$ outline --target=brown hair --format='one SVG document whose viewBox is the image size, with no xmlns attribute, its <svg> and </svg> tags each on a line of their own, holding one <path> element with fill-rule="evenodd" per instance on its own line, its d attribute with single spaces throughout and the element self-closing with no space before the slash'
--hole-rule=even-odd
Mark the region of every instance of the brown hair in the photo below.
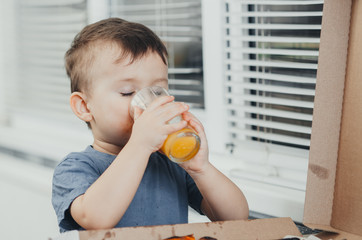
<svg viewBox="0 0 362 240">
<path fill-rule="evenodd" d="M 93 54 L 97 47 L 96 44 L 114 43 L 120 46 L 122 53 L 120 59 L 127 56 L 131 56 L 131 62 L 143 56 L 149 51 L 156 52 L 161 58 L 163 62 L 167 65 L 167 50 L 165 46 L 155 33 L 144 25 L 127 21 L 119 18 L 109 18 L 89 25 L 76 35 L 69 50 L 65 53 L 65 68 L 71 82 L 71 92 L 80 91 L 86 91 L 89 87 L 87 84 L 88 73 L 90 72 L 94 58 Z"/>
</svg>

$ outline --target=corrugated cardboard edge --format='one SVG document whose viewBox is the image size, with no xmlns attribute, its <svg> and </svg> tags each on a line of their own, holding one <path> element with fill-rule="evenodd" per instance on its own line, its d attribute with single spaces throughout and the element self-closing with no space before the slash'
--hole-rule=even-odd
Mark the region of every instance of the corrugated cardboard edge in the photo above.
<svg viewBox="0 0 362 240">
<path fill-rule="evenodd" d="M 307 226 L 313 229 L 322 229 L 326 231 L 315 235 L 317 237 L 323 240 L 361 240 L 362 238 L 361 236 L 359 236 L 336 229 L 332 227 L 323 225 L 313 224 L 308 224 Z"/>
<path fill-rule="evenodd" d="M 169 225 L 155 226 L 137 227 L 117 228 L 109 230 L 87 231 L 79 231 L 79 240 L 101 240 L 105 239 L 122 240 L 120 239 L 135 240 L 143 239 L 152 240 L 158 240 L 168 238 L 174 236 L 183 236 L 191 234 L 194 234 L 195 238 L 198 239 L 205 236 L 213 237 L 219 240 L 233 240 L 254 239 L 263 240 L 280 239 L 288 235 L 301 236 L 301 235 L 291 218 L 272 218 L 268 219 L 244 220 L 218 222 L 185 224 Z"/>
<path fill-rule="evenodd" d="M 333 199 L 338 152 L 344 88 L 347 59 L 348 40 L 352 1 L 350 0 L 327 0 L 324 4 L 320 42 L 316 90 L 315 96 L 309 164 L 306 195 L 304 213 L 304 224 L 319 224 L 319 226 L 329 226 L 331 221 L 332 215 Z"/>
</svg>

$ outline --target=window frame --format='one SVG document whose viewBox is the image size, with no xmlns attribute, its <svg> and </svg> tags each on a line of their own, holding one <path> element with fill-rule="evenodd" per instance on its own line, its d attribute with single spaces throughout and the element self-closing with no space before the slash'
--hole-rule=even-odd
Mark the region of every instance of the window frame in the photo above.
<svg viewBox="0 0 362 240">
<path fill-rule="evenodd" d="M 242 153 L 238 155 L 231 155 L 231 149 L 228 145 L 227 124 L 224 77 L 225 65 L 223 61 L 224 57 L 223 43 L 223 14 L 224 2 L 202 0 L 203 52 L 205 110 L 191 109 L 191 112 L 199 118 L 203 124 L 207 135 L 210 153 L 210 161 L 242 189 L 248 200 L 250 209 L 253 211 L 279 217 L 289 216 L 298 221 L 302 222 L 305 192 L 262 182 L 240 176 L 235 170 L 242 169 L 251 170 L 243 164 L 244 158 Z M 81 120 L 75 119 L 73 127 L 59 126 L 58 123 L 41 120 L 19 114 L 12 121 L 11 125 L 0 126 L 0 132 L 2 136 L 0 140 L 0 146 L 12 148 L 34 155 L 59 161 L 69 152 L 83 150 L 85 146 L 92 143 L 91 133 Z M 88 22 L 91 23 L 106 17 L 109 10 L 102 1 L 88 0 Z M 3 109 L 4 99 L 0 97 L 0 115 Z M 6 81 L 6 77 L 1 77 L 0 86 Z M 0 76 L 4 76 L 4 69 L 0 69 Z M 271 206 L 265 204 L 266 198 Z M 265 171 L 271 170 L 266 166 Z M 72 136 L 71 142 L 68 137 Z"/>
</svg>

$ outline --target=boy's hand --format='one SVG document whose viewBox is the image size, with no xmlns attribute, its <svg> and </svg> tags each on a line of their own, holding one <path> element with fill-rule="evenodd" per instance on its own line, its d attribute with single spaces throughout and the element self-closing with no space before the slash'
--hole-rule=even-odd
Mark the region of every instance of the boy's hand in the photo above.
<svg viewBox="0 0 362 240">
<path fill-rule="evenodd" d="M 185 104 L 180 102 L 173 102 L 174 98 L 173 96 L 164 96 L 157 99 L 153 101 L 149 107 L 142 112 L 142 110 L 138 108 L 135 108 L 134 113 L 134 124 L 132 129 L 132 133 L 129 142 L 134 144 L 139 147 L 147 150 L 151 153 L 159 150 L 169 134 L 173 133 L 186 127 L 187 123 L 186 121 L 181 121 L 177 123 L 168 124 L 168 121 L 181 114 L 187 111 L 189 107 Z"/>
<path fill-rule="evenodd" d="M 183 168 L 192 176 L 203 174 L 206 169 L 209 165 L 209 154 L 208 145 L 204 128 L 200 121 L 192 114 L 189 112 L 184 112 L 182 115 L 184 120 L 188 122 L 189 126 L 193 128 L 198 134 L 199 135 L 201 144 L 200 143 L 200 148 L 197 154 L 191 159 L 190 160 L 179 164 Z"/>
<path fill-rule="evenodd" d="M 248 204 L 245 197 L 239 188 L 228 178 L 211 164 L 208 159 L 209 154 L 207 141 L 204 129 L 201 123 L 191 113 L 187 112 L 183 113 L 183 117 L 188 123 L 199 135 L 201 142 L 199 152 L 190 160 L 180 164 L 181 167 L 185 169 L 195 182 L 202 195 L 201 210 L 211 221 L 220 221 L 242 219 L 247 219 L 249 214 Z"/>
</svg>

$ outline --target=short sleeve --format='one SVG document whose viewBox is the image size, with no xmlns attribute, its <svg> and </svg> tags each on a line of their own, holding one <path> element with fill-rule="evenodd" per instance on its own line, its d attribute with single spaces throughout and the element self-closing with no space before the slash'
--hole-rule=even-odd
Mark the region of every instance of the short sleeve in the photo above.
<svg viewBox="0 0 362 240">
<path fill-rule="evenodd" d="M 60 232 L 73 229 L 80 229 L 80 227 L 72 218 L 70 213 L 69 208 L 74 199 L 81 195 L 85 193 L 88 188 L 94 183 L 99 176 L 99 173 L 96 172 L 87 159 L 75 158 L 66 158 L 55 168 L 53 177 L 52 194 L 52 203 L 56 213 L 60 229 Z"/>
<path fill-rule="evenodd" d="M 202 215 L 204 215 L 204 214 L 201 209 L 201 203 L 203 198 L 199 190 L 194 181 L 190 176 L 190 175 L 186 173 L 186 182 L 187 186 L 188 196 L 189 205 L 196 211 Z"/>
</svg>

